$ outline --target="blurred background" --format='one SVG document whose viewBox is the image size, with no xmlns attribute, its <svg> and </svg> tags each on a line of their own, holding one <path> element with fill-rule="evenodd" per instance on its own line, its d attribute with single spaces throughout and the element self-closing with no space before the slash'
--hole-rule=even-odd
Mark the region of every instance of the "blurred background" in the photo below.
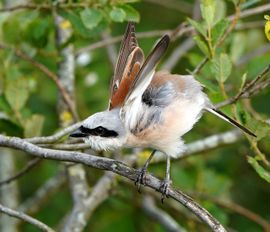
<svg viewBox="0 0 270 232">
<path fill-rule="evenodd" d="M 71 0 L 67 1 L 17 0 L 1 0 L 0 17 L 0 133 L 10 136 L 16 136 L 25 138 L 51 135 L 60 129 L 73 123 L 76 117 L 81 120 L 94 113 L 106 109 L 109 95 L 109 85 L 113 72 L 121 39 L 128 21 L 135 21 L 139 44 L 147 55 L 159 37 L 166 33 L 170 34 L 172 41 L 168 51 L 158 67 L 179 74 L 192 74 L 205 86 L 205 91 L 213 102 L 224 106 L 220 109 L 238 120 L 257 134 L 257 139 L 252 139 L 233 131 L 233 127 L 212 115 L 205 113 L 194 129 L 184 136 L 185 143 L 189 144 L 195 141 L 201 141 L 210 136 L 216 136 L 229 131 L 229 138 L 218 139 L 212 143 L 213 149 L 204 148 L 198 152 L 189 152 L 186 157 L 173 161 L 171 174 L 174 187 L 180 189 L 191 196 L 204 207 L 230 231 L 247 231 L 251 232 L 270 231 L 270 150 L 269 135 L 270 99 L 269 82 L 270 44 L 264 33 L 265 15 L 270 12 L 270 1 L 256 0 L 239 1 L 235 0 L 169 0 L 165 1 L 151 0 Z M 106 232 L 111 231 L 210 231 L 190 211 L 169 199 L 164 204 L 160 204 L 160 195 L 144 187 L 139 195 L 136 186 L 128 180 L 97 169 L 78 167 L 82 176 L 87 197 L 97 192 L 93 201 L 96 206 L 86 207 L 83 226 L 78 230 L 66 229 L 67 220 L 74 211 L 75 199 L 73 194 L 74 180 L 71 169 L 75 165 L 54 161 L 34 159 L 25 153 L 5 148 L 0 148 L 0 203 L 11 208 L 23 211 L 57 230 Z M 5 216 L 0 213 L 0 231 L 39 231 L 34 226 Z M 121 159 L 130 154 L 137 154 L 138 159 L 132 164 L 136 167 L 140 167 L 149 154 L 150 150 L 125 149 L 117 154 L 112 152 L 96 154 Z M 157 160 L 150 167 L 150 172 L 162 179 L 165 174 L 165 162 Z M 234 103 L 226 101 L 241 92 L 246 84 L 256 79 L 266 68 L 264 75 L 249 89 Z M 155 212 L 164 213 L 177 223 L 175 230 L 164 225 Z M 70 97 L 72 104 L 68 107 L 61 91 L 63 85 Z M 14 181 L 4 181 L 25 169 L 30 169 Z M 102 190 L 96 188 L 100 180 Z"/>
</svg>

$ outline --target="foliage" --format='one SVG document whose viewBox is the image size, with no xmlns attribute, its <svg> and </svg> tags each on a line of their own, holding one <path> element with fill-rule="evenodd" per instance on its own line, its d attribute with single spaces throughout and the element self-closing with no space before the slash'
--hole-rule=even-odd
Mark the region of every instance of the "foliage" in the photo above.
<svg viewBox="0 0 270 232">
<path fill-rule="evenodd" d="M 61 61 L 60 50 L 70 45 L 74 46 L 76 55 L 76 88 L 75 97 L 78 111 L 81 119 L 106 108 L 108 99 L 108 87 L 113 71 L 105 46 L 85 52 L 78 52 L 83 48 L 102 41 L 105 32 L 114 36 L 123 34 L 126 22 L 131 20 L 138 23 L 137 32 L 173 29 L 185 20 L 195 31 L 194 40 L 195 44 L 173 68 L 172 73 L 187 74 L 193 70 L 206 58 L 208 62 L 194 75 L 204 85 L 208 95 L 215 104 L 237 95 L 269 64 L 270 57 L 269 52 L 261 52 L 266 46 L 269 51 L 269 41 L 265 38 L 263 24 L 263 13 L 242 18 L 227 18 L 231 14 L 237 15 L 237 11 L 251 10 L 262 5 L 264 1 L 224 1 L 204 0 L 200 1 L 201 20 L 192 19 L 192 9 L 195 1 L 172 1 L 176 6 L 187 5 L 188 12 L 179 12 L 179 7 L 170 8 L 169 3 L 164 6 L 147 1 L 121 0 L 96 0 L 92 1 L 72 0 L 55 8 L 56 12 L 51 9 L 55 1 L 46 1 L 30 0 L 26 3 L 37 7 L 0 12 L 0 57 L 1 61 L 0 78 L 0 133 L 12 136 L 31 137 L 51 134 L 60 129 L 59 118 L 56 109 L 59 90 L 51 79 L 31 62 L 18 55 L 18 50 L 57 74 L 58 62 Z M 257 139 L 248 138 L 235 144 L 177 161 L 172 164 L 172 177 L 174 185 L 185 192 L 188 192 L 228 228 L 238 231 L 264 231 L 258 224 L 241 216 L 235 210 L 226 210 L 211 199 L 237 203 L 255 212 L 270 222 L 269 199 L 270 190 L 269 139 L 270 130 L 269 121 L 270 109 L 269 104 L 270 92 L 268 86 L 248 98 L 226 106 L 222 110 L 239 121 L 257 134 Z M 116 194 L 108 198 L 92 215 L 85 231 L 166 231 L 157 221 L 147 219 L 141 211 L 141 201 L 145 191 L 141 195 L 136 192 L 136 188 L 122 181 L 114 187 Z M 72 205 L 68 185 L 49 199 L 34 216 L 52 227 L 57 227 Z M 19 180 L 20 198 L 22 202 L 31 197 L 32 193 L 50 177 L 54 175 L 62 164 L 56 164 L 50 161 L 43 161 L 39 166 Z M 230 125 L 206 113 L 193 130 L 186 135 L 184 139 L 189 142 L 232 129 Z M 170 214 L 188 231 L 208 231 L 205 227 L 196 221 L 189 212 L 174 207 L 166 201 L 164 205 L 157 205 Z M 56 37 L 54 17 L 55 12 L 65 18 L 60 27 L 72 29 L 72 36 L 59 48 L 55 42 Z M 94 185 L 103 172 L 86 168 L 90 186 Z M 167 60 L 173 52 L 190 35 L 185 35 L 171 43 L 169 51 L 163 62 Z M 155 42 L 156 37 L 139 40 L 140 45 L 147 53 Z M 150 165 L 151 172 L 160 177 L 164 176 L 164 163 Z M 28 162 L 28 157 L 17 156 L 16 163 L 18 171 Z M 31 226 L 23 224 L 22 231 L 37 231 Z M 269 78 L 268 74 L 255 84 L 258 85 Z M 1 1 L 2 9 L 7 1 Z M 201 198 L 199 193 L 209 197 Z M 268 15 L 266 24 L 270 24 Z M 125 149 L 122 153 L 131 153 Z M 114 155 L 106 152 L 106 156 Z"/>
</svg>

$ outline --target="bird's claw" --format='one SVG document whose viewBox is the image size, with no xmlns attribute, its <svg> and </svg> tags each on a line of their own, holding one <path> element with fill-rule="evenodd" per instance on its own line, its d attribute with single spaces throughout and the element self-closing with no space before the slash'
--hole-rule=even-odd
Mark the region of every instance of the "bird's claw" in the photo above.
<svg viewBox="0 0 270 232">
<path fill-rule="evenodd" d="M 168 195 L 170 184 L 171 186 L 171 180 L 167 179 L 164 179 L 161 183 L 159 190 L 160 191 L 162 195 L 161 196 L 161 201 L 163 205 L 165 198 L 167 198 L 170 196 Z"/>
<path fill-rule="evenodd" d="M 145 169 L 144 167 L 140 169 L 138 174 L 137 176 L 137 180 L 136 178 L 135 184 L 137 187 L 139 193 L 141 193 L 141 186 L 144 185 L 145 185 L 146 179 L 146 167 Z"/>
</svg>

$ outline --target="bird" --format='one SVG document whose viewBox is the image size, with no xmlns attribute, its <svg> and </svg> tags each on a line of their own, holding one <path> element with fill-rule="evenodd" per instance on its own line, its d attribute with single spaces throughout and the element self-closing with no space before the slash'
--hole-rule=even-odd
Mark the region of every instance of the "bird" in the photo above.
<svg viewBox="0 0 270 232">
<path fill-rule="evenodd" d="M 153 150 L 145 164 L 140 170 L 136 181 L 135 182 L 138 186 L 145 185 L 147 168 L 156 151 L 162 152 L 166 157 L 166 172 L 165 177 L 160 186 L 161 198 L 162 202 L 168 195 L 168 190 L 171 184 L 170 171 L 171 158 L 177 158 L 183 154 L 185 147 L 182 136 L 192 129 L 194 125 L 200 118 L 204 111 L 208 111 L 235 126 L 241 129 L 246 133 L 252 136 L 256 136 L 254 133 L 214 107 L 208 97 L 203 91 L 202 85 L 191 75 L 184 75 L 172 74 L 165 70 L 156 71 L 157 65 L 165 53 L 169 45 L 170 39 L 168 35 L 164 35 L 156 44 L 145 60 L 144 53 L 138 44 L 135 32 L 135 23 L 129 21 L 120 46 L 120 49 L 110 87 L 110 97 L 108 108 L 104 111 L 93 114 L 84 120 L 79 128 L 71 133 L 69 137 L 83 138 L 84 142 L 90 145 L 93 150 L 110 150 L 119 149 L 123 147 L 134 147 L 151 148 Z"/>
</svg>

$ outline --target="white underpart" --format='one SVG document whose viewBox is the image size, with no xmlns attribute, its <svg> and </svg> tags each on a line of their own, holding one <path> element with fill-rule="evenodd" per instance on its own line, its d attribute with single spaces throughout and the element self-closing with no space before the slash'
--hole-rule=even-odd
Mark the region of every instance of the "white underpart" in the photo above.
<svg viewBox="0 0 270 232">
<path fill-rule="evenodd" d="M 122 147 L 125 142 L 126 138 L 105 138 L 98 136 L 91 136 L 84 138 L 84 142 L 90 145 L 93 150 L 101 151 L 102 150 L 106 150 L 104 151 L 110 150 L 114 150 Z"/>
</svg>

